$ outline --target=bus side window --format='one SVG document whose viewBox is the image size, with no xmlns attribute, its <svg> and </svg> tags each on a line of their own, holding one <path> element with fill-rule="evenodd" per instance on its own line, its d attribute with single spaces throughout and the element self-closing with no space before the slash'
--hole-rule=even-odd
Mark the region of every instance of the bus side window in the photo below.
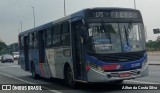
<svg viewBox="0 0 160 93">
<path fill-rule="evenodd" d="M 23 36 L 20 36 L 20 49 L 21 51 L 24 47 L 24 43 Z"/>
<path fill-rule="evenodd" d="M 29 39 L 29 47 L 31 50 L 32 46 L 32 34 L 31 33 L 28 35 Z"/>
<path fill-rule="evenodd" d="M 64 21 L 66 22 L 62 23 L 62 46 L 70 46 L 70 35 L 69 22 L 68 21 Z"/>
<path fill-rule="evenodd" d="M 55 25 L 53 29 L 54 30 L 53 39 L 53 47 L 57 47 L 61 46 L 61 27 L 58 23 L 58 25 Z"/>
<path fill-rule="evenodd" d="M 29 36 L 29 46 L 30 50 L 32 48 L 34 48 L 35 35 L 34 34 L 36 33 L 30 33 Z"/>
<path fill-rule="evenodd" d="M 37 32 L 34 32 L 33 35 L 34 39 L 33 37 L 33 47 L 36 48 L 37 48 L 37 43 L 38 45 L 37 38 Z"/>
<path fill-rule="evenodd" d="M 45 46 L 47 47 L 51 47 L 52 45 L 52 28 L 47 28 L 45 31 Z"/>
</svg>

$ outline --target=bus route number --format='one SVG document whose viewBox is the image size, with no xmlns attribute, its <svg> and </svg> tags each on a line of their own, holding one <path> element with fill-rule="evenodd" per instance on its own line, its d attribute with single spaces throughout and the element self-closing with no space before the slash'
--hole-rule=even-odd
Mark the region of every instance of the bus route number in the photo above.
<svg viewBox="0 0 160 93">
<path fill-rule="evenodd" d="M 137 64 L 131 64 L 131 67 L 138 67 L 142 64 L 139 63 L 135 63 Z"/>
<path fill-rule="evenodd" d="M 96 12 L 96 17 L 104 17 L 104 13 L 102 12 Z"/>
</svg>

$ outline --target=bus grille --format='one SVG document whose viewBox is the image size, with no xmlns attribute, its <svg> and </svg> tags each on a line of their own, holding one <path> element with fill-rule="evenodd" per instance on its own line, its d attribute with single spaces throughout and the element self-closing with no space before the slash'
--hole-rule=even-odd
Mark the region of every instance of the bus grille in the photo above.
<svg viewBox="0 0 160 93">
<path fill-rule="evenodd" d="M 106 62 L 124 62 L 135 61 L 141 59 L 143 56 L 144 58 L 144 55 L 145 51 L 141 51 L 139 52 L 135 52 L 125 53 L 121 53 L 115 54 L 117 53 L 102 55 L 98 55 L 94 56 L 98 59 L 96 60 L 100 60 Z"/>
</svg>

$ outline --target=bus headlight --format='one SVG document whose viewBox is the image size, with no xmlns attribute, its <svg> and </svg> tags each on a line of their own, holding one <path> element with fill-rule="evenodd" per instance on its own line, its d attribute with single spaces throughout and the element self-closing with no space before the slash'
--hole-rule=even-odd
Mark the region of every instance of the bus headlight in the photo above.
<svg viewBox="0 0 160 93">
<path fill-rule="evenodd" d="M 97 70 L 103 71 L 102 67 L 101 66 L 97 66 Z"/>
<path fill-rule="evenodd" d="M 102 67 L 92 62 L 88 62 L 90 67 L 94 69 L 99 71 L 103 71 Z"/>
</svg>

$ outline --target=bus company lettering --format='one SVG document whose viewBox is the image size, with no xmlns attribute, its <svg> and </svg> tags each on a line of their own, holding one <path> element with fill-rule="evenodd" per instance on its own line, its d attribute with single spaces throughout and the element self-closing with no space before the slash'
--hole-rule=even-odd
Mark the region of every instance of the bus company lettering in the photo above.
<svg viewBox="0 0 160 93">
<path fill-rule="evenodd" d="M 117 65 L 116 69 L 120 69 L 121 67 L 121 65 Z"/>
<path fill-rule="evenodd" d="M 138 63 L 134 63 L 136 64 L 131 64 L 131 67 L 138 67 L 142 64 Z"/>
</svg>

